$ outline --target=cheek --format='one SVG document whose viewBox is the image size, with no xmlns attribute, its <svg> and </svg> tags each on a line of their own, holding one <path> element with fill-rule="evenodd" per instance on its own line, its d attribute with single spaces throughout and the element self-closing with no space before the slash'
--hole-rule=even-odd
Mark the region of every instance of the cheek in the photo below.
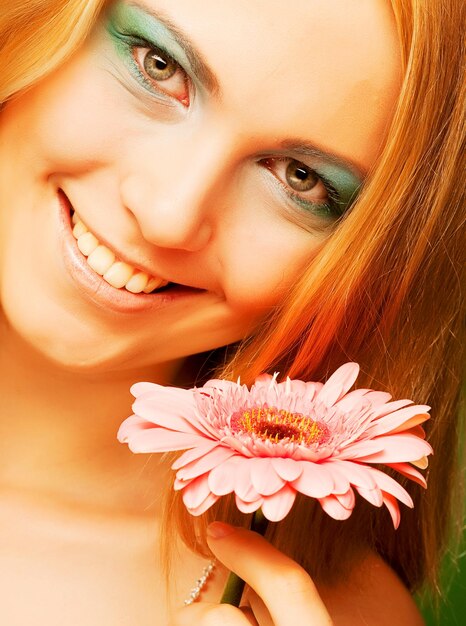
<svg viewBox="0 0 466 626">
<path fill-rule="evenodd" d="M 40 155 L 40 167 L 44 169 L 44 173 L 66 171 L 71 169 L 75 172 L 86 171 L 107 162 L 114 153 L 121 131 L 117 122 L 120 117 L 115 106 L 115 81 L 108 75 L 82 55 L 76 58 L 13 104 L 13 114 L 19 122 L 17 126 L 18 139 L 25 147 L 27 154 Z"/>
<path fill-rule="evenodd" d="M 301 273 L 301 268 L 297 265 L 293 273 L 292 268 L 293 259 L 290 259 L 290 265 L 285 271 L 281 265 L 281 262 L 276 265 L 264 262 L 254 258 L 241 275 L 238 270 L 229 282 L 226 292 L 227 299 L 231 306 L 242 313 L 255 315 L 263 313 L 280 302 L 283 297 L 290 289 Z M 245 266 L 248 259 L 244 259 Z"/>
<path fill-rule="evenodd" d="M 230 306 L 241 314 L 254 316 L 259 315 L 279 303 L 297 281 L 323 244 L 321 237 L 307 232 L 280 216 L 269 215 L 263 216 L 257 215 L 255 225 L 249 221 L 250 227 L 245 229 L 239 220 L 236 232 L 230 232 L 229 243 L 227 247 L 225 281 L 224 288 L 226 299 Z"/>
</svg>

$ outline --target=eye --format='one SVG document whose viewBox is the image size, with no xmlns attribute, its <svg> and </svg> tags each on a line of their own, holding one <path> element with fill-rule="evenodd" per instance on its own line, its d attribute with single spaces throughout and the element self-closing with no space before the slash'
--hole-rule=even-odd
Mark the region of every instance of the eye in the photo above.
<svg viewBox="0 0 466 626">
<path fill-rule="evenodd" d="M 286 168 L 285 175 L 286 181 L 290 186 L 293 189 L 300 192 L 304 192 L 309 191 L 314 188 L 319 184 L 320 180 L 314 171 L 297 161 L 293 160 L 292 159 Z"/>
<path fill-rule="evenodd" d="M 156 89 L 178 100 L 186 107 L 190 105 L 189 80 L 185 72 L 177 62 L 159 48 L 153 47 L 133 47 L 133 57 L 144 80 Z"/>
<path fill-rule="evenodd" d="M 279 181 L 293 197 L 297 196 L 305 202 L 322 205 L 332 200 L 329 191 L 319 175 L 313 170 L 304 164 L 296 160 L 288 158 L 274 158 L 270 157 L 261 161 L 262 165 L 266 167 Z"/>
<path fill-rule="evenodd" d="M 167 57 L 164 58 L 159 52 L 153 50 L 148 52 L 144 56 L 143 64 L 145 70 L 150 77 L 157 81 L 163 81 L 172 77 L 176 72 L 178 68 L 178 64 L 174 60 Z"/>
</svg>

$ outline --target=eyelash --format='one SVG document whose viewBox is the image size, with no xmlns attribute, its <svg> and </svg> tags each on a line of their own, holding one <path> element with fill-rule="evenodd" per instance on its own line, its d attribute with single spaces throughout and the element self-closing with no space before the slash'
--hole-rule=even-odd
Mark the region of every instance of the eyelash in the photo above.
<svg viewBox="0 0 466 626">
<path fill-rule="evenodd" d="M 130 60 L 131 68 L 135 74 L 138 81 L 142 86 L 153 94 L 160 95 L 176 100 L 182 104 L 185 108 L 189 107 L 192 87 L 189 77 L 181 65 L 160 47 L 155 46 L 143 38 L 139 36 L 118 32 L 118 36 L 125 46 L 127 50 Z M 165 80 L 169 81 L 176 76 L 178 72 L 182 72 L 184 78 L 183 83 L 185 87 L 185 93 L 182 97 L 178 97 L 166 91 L 160 87 L 160 83 L 166 82 L 162 80 L 157 81 L 146 74 L 143 66 L 138 59 L 138 52 L 144 52 L 144 59 L 149 51 L 159 55 L 165 59 L 174 63 L 178 67 L 174 75 Z"/>
<path fill-rule="evenodd" d="M 307 200 L 300 194 L 290 188 L 273 170 L 268 163 L 273 162 L 291 162 L 295 160 L 290 157 L 269 157 L 260 161 L 260 164 L 271 172 L 271 173 L 290 199 L 301 207 L 308 211 L 311 211 L 319 216 L 334 220 L 341 217 L 345 208 L 338 192 L 329 180 L 311 168 L 297 161 L 304 168 L 317 176 L 324 186 L 327 192 L 328 197 L 328 201 L 324 202 L 315 202 Z"/>
<path fill-rule="evenodd" d="M 118 31 L 117 35 L 124 45 L 130 58 L 131 67 L 139 83 L 147 90 L 156 95 L 162 95 L 168 98 L 175 99 L 187 108 L 189 104 L 191 85 L 189 77 L 180 64 L 161 48 L 157 47 L 138 35 L 127 34 Z M 313 202 L 306 199 L 300 194 L 290 189 L 270 167 L 269 162 L 290 162 L 294 160 L 289 157 L 269 157 L 258 162 L 269 170 L 290 200 L 301 208 L 327 219 L 335 220 L 341 217 L 345 208 L 338 192 L 329 180 L 304 164 L 302 166 L 317 176 L 327 190 L 328 202 Z M 137 58 L 137 51 L 152 51 L 159 54 L 177 65 L 176 75 L 180 70 L 184 75 L 184 82 L 188 96 L 187 99 L 177 98 L 161 89 L 158 82 L 146 75 Z"/>
</svg>

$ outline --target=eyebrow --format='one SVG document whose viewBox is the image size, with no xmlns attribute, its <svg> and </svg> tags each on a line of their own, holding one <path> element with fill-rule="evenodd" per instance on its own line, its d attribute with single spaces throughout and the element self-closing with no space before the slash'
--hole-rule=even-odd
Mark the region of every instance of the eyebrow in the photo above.
<svg viewBox="0 0 466 626">
<path fill-rule="evenodd" d="M 349 160 L 326 151 L 322 150 L 315 146 L 304 141 L 296 140 L 285 140 L 280 143 L 280 147 L 286 151 L 293 152 L 299 155 L 318 158 L 321 159 L 348 170 L 361 180 L 365 178 L 368 173 L 366 169 Z"/>
<path fill-rule="evenodd" d="M 214 73 L 202 55 L 185 32 L 176 25 L 167 14 L 159 9 L 155 9 L 135 0 L 128 0 L 127 4 L 143 11 L 164 25 L 178 45 L 182 48 L 195 74 L 210 94 L 218 96 L 221 92 L 219 83 Z M 321 149 L 305 141 L 295 140 L 285 140 L 279 143 L 282 149 L 301 155 L 322 159 L 337 166 L 348 170 L 363 181 L 367 174 L 367 170 L 351 161 Z"/>
<path fill-rule="evenodd" d="M 190 64 L 195 75 L 211 94 L 220 94 L 220 87 L 217 78 L 204 59 L 202 55 L 189 38 L 186 33 L 173 23 L 169 17 L 164 12 L 148 7 L 144 4 L 130 0 L 127 4 L 135 7 L 145 12 L 160 22 L 167 28 L 175 41 L 183 50 Z"/>
</svg>

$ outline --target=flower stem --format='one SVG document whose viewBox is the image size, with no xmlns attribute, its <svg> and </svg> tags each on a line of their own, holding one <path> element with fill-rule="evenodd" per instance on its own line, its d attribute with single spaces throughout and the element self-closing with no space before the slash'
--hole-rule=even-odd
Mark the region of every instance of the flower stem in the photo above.
<svg viewBox="0 0 466 626">
<path fill-rule="evenodd" d="M 232 571 L 229 576 L 220 602 L 230 604 L 237 607 L 239 607 L 245 584 L 245 581 L 235 574 Z M 268 521 L 263 514 L 261 509 L 259 509 L 253 514 L 250 529 L 264 536 L 268 525 Z"/>
</svg>

